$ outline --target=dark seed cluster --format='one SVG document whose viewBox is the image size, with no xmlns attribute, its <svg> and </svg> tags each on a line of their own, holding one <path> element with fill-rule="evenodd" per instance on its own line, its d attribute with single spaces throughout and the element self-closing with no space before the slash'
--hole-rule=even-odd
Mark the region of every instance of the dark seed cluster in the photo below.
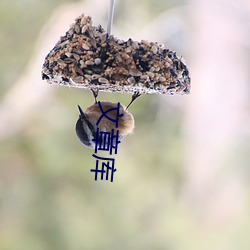
<svg viewBox="0 0 250 250">
<path fill-rule="evenodd" d="M 100 26 L 96 27 L 92 25 L 91 17 L 82 15 L 76 19 L 76 21 L 50 52 L 47 56 L 44 63 L 42 71 L 42 78 L 46 80 L 50 83 L 81 88 L 94 89 L 110 92 L 133 93 L 138 92 L 142 94 L 160 93 L 161 94 L 184 94 L 189 93 L 190 87 L 190 79 L 188 70 L 182 58 L 176 55 L 176 52 L 164 48 L 164 46 L 157 43 L 145 41 L 137 42 L 131 39 L 124 41 L 106 33 L 106 31 Z"/>
</svg>

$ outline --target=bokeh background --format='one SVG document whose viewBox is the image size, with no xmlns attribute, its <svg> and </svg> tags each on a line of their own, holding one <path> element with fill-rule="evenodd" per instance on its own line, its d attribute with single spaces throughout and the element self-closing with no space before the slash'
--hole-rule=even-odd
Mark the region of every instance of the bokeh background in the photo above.
<svg viewBox="0 0 250 250">
<path fill-rule="evenodd" d="M 116 157 L 114 182 L 95 180 L 90 170 L 96 165 L 92 150 L 82 147 L 75 135 L 74 128 L 78 114 L 77 103 L 86 108 L 94 102 L 90 91 L 49 85 L 41 80 L 41 69 L 44 58 L 60 36 L 64 34 L 76 17 L 82 13 L 91 15 L 96 25 L 101 24 L 106 28 L 109 0 L 72 1 L 68 0 L 1 0 L 0 7 L 0 250 L 97 250 L 101 249 L 170 250 L 250 250 L 250 119 L 250 0 L 138 0 L 116 1 L 113 34 L 123 39 L 128 39 L 157 41 L 183 55 L 190 70 L 192 81 L 192 90 L 189 96 L 172 96 L 148 95 L 139 98 L 130 109 L 136 120 L 136 131 L 121 143 Z M 100 93 L 99 99 L 120 102 L 126 105 L 132 96 L 125 94 Z"/>
</svg>

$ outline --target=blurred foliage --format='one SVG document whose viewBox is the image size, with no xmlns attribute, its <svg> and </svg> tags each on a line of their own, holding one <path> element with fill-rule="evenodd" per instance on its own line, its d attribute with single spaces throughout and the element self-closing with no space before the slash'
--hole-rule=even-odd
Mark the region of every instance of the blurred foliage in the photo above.
<svg viewBox="0 0 250 250">
<path fill-rule="evenodd" d="M 182 130 L 183 111 L 175 103 L 183 104 L 178 97 L 142 96 L 130 110 L 135 117 L 136 125 L 135 133 L 127 138 L 121 143 L 116 160 L 117 171 L 114 176 L 114 183 L 103 181 L 94 182 L 94 176 L 89 170 L 95 166 L 92 150 L 82 147 L 75 135 L 74 127 L 78 114 L 76 104 L 86 107 L 93 102 L 92 94 L 87 91 L 49 86 L 53 91 L 53 97 L 48 99 L 20 132 L 13 137 L 0 141 L 0 250 L 41 250 L 120 249 L 166 250 L 197 249 L 234 249 L 249 250 L 250 215 L 245 216 L 240 220 L 233 220 L 228 226 L 207 232 L 199 228 L 199 216 L 195 217 L 183 198 L 181 190 L 183 177 L 184 149 Z M 0 0 L 0 55 L 0 90 L 2 98 L 25 68 L 34 48 L 39 33 L 55 8 L 68 0 L 22 0 L 16 1 Z M 185 2 L 181 1 L 142 1 L 129 0 L 120 2 L 116 12 L 117 25 L 122 28 L 129 20 L 126 16 L 132 4 L 140 17 L 140 11 L 147 13 L 144 18 L 152 18 L 163 10 Z M 129 95 L 101 93 L 99 98 L 123 103 L 125 105 L 131 100 Z"/>
<path fill-rule="evenodd" d="M 34 49 L 35 44 L 42 27 L 56 6 L 65 2 L 71 2 L 68 0 L 45 0 L 41 1 L 37 0 L 14 0 L 10 1 L 6 0 L 0 0 L 0 33 L 1 31 L 0 40 L 0 53 L 1 57 L 0 66 L 0 97 L 2 97 L 7 88 L 12 85 L 25 68 L 31 54 Z"/>
</svg>

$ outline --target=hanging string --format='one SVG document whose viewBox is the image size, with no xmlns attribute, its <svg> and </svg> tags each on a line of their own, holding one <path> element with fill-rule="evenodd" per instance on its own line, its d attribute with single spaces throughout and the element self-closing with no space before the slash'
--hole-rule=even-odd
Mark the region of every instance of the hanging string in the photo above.
<svg viewBox="0 0 250 250">
<path fill-rule="evenodd" d="M 115 0 L 110 0 L 110 4 L 108 16 L 108 19 L 107 32 L 110 36 L 111 33 L 112 26 L 113 20 L 114 10 L 115 4 Z"/>
</svg>

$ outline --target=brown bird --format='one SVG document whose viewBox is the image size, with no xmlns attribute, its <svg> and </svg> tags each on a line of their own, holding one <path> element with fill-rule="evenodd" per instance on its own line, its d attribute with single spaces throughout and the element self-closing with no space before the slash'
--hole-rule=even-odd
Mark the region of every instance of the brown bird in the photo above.
<svg viewBox="0 0 250 250">
<path fill-rule="evenodd" d="M 134 129 L 134 119 L 131 113 L 129 113 L 127 109 L 130 104 L 126 107 L 120 104 L 119 107 L 119 114 L 118 125 L 116 128 L 116 118 L 117 120 L 118 103 L 115 103 L 106 101 L 102 101 L 98 103 L 96 100 L 97 94 L 96 92 L 92 91 L 95 99 L 95 103 L 86 109 L 85 113 L 78 104 L 79 113 L 80 111 L 79 118 L 76 124 L 76 133 L 81 142 L 86 146 L 90 148 L 94 149 L 96 142 L 92 140 L 95 139 L 96 141 L 97 133 L 97 127 L 99 128 L 99 131 L 106 132 L 110 132 L 110 134 L 113 129 L 115 135 L 118 130 L 119 134 L 118 140 L 120 141 L 127 135 L 132 133 Z M 99 119 L 104 113 L 110 109 L 114 109 L 106 113 L 106 115 L 113 120 L 109 120 L 105 115 L 101 118 L 97 126 L 97 123 Z M 101 105 L 100 109 L 99 103 Z"/>
</svg>

